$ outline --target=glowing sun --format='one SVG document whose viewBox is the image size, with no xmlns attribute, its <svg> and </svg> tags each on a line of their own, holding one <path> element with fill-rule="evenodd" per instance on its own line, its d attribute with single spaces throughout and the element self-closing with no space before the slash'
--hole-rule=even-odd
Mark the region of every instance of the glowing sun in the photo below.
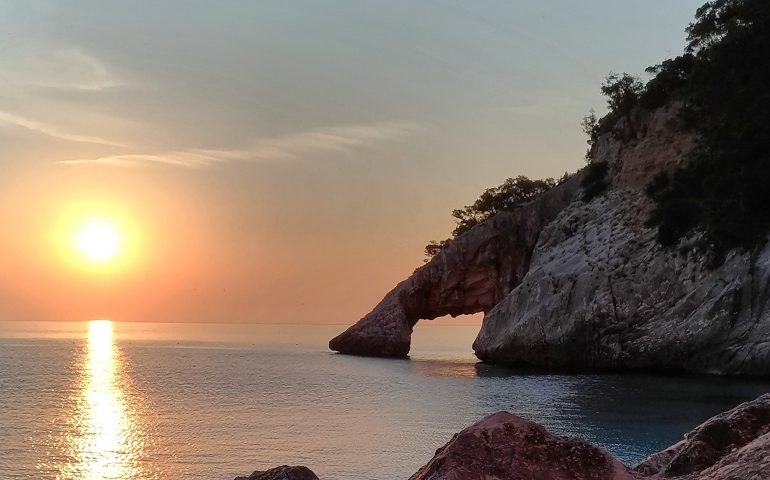
<svg viewBox="0 0 770 480">
<path fill-rule="evenodd" d="M 76 249 L 88 259 L 95 262 L 105 262 L 114 258 L 120 249 L 120 237 L 116 230 L 109 224 L 101 221 L 93 221 L 84 225 L 80 231 L 74 237 Z"/>
</svg>

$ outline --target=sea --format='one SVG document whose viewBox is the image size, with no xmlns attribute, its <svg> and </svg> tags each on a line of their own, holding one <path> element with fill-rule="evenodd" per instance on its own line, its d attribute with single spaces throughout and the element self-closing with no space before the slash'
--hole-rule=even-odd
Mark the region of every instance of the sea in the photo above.
<svg viewBox="0 0 770 480">
<path fill-rule="evenodd" d="M 362 358 L 334 354 L 327 349 L 327 341 L 345 327 L 337 325 L 277 325 L 118 323 L 102 320 L 90 322 L 0 322 L 0 479 L 191 479 L 222 480 L 283 464 L 308 466 L 323 480 L 405 480 L 430 459 L 453 434 L 486 415 L 503 409 L 540 423 L 553 433 L 580 437 L 601 446 L 629 465 L 679 440 L 685 432 L 709 417 L 770 390 L 769 382 L 698 376 L 672 376 L 623 374 L 534 374 L 478 363 L 470 348 L 479 326 L 417 324 L 409 360 Z"/>
</svg>

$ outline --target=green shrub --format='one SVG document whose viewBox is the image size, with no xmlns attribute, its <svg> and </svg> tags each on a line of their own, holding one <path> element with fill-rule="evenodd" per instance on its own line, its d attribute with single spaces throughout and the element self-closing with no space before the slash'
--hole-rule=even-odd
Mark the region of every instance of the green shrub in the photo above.
<svg viewBox="0 0 770 480">
<path fill-rule="evenodd" d="M 508 178 L 503 184 L 485 190 L 473 204 L 452 211 L 452 215 L 455 220 L 455 226 L 450 239 L 429 242 L 425 247 L 425 254 L 430 259 L 437 254 L 453 239 L 501 211 L 510 211 L 521 204 L 531 200 L 555 186 L 556 182 L 551 178 L 532 180 L 522 175 L 515 178 Z"/>
<path fill-rule="evenodd" d="M 585 169 L 585 173 L 583 178 L 581 181 L 581 187 L 583 188 L 582 199 L 587 202 L 600 195 L 608 188 L 609 184 L 607 177 L 609 166 L 605 160 L 604 162 L 594 162 L 589 164 Z"/>
<path fill-rule="evenodd" d="M 645 72 L 655 75 L 646 85 L 640 96 L 639 101 L 640 105 L 645 108 L 650 110 L 658 108 L 666 104 L 674 99 L 682 97 L 687 87 L 687 82 L 694 64 L 694 56 L 691 54 L 686 54 L 672 59 L 667 59 L 660 64 L 647 68 Z"/>
</svg>

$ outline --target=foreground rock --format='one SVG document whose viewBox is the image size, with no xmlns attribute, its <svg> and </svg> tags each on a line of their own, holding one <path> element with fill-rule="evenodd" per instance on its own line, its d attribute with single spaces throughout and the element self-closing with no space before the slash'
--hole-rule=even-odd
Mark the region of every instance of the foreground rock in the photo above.
<svg viewBox="0 0 770 480">
<path fill-rule="evenodd" d="M 318 478 L 309 468 L 302 466 L 281 466 L 265 471 L 256 471 L 248 476 L 240 476 L 235 478 L 235 480 L 318 480 Z"/>
<path fill-rule="evenodd" d="M 502 212 L 454 240 L 427 264 L 419 268 L 406 280 L 400 283 L 368 314 L 329 343 L 330 349 L 341 353 L 367 356 L 390 357 L 405 357 L 409 354 L 412 329 L 419 319 L 432 319 L 447 315 L 454 316 L 488 311 L 520 283 L 528 269 L 531 256 L 541 231 L 563 209 L 572 202 L 579 189 L 580 178 L 575 176 L 540 197 L 512 212 Z"/>
<path fill-rule="evenodd" d="M 682 480 L 770 480 L 770 393 L 709 419 L 686 435 L 681 442 L 649 457 L 632 469 L 627 468 L 606 452 L 579 439 L 561 437 L 550 434 L 541 426 L 505 412 L 500 412 L 489 416 L 462 431 L 436 452 L 432 460 L 412 476 L 410 480 L 503 480 L 516 479 L 539 480 L 652 480 L 668 478 Z"/>
<path fill-rule="evenodd" d="M 721 480 L 734 479 L 749 480 L 770 478 L 770 394 L 766 394 L 753 401 L 744 403 L 729 411 L 711 418 L 687 434 L 683 440 L 670 448 L 650 456 L 635 467 L 636 471 L 646 476 L 654 478 L 685 478 L 693 480 Z"/>
<path fill-rule="evenodd" d="M 440 448 L 429 462 L 412 476 L 410 480 L 658 480 L 666 479 L 687 480 L 770 480 L 770 393 L 740 405 L 729 411 L 711 418 L 685 435 L 682 441 L 647 458 L 631 470 L 605 451 L 580 439 L 557 436 L 549 433 L 541 426 L 506 412 L 499 412 L 486 417 L 455 435 L 447 444 Z M 318 480 L 308 468 L 283 466 L 264 472 L 254 472 L 251 476 L 239 478 L 235 480 Z"/>
<path fill-rule="evenodd" d="M 443 447 L 439 449 L 433 459 L 412 476 L 410 480 L 507 480 L 511 479 L 554 480 L 632 480 L 638 477 L 606 452 L 579 439 L 559 437 L 548 433 L 542 426 L 505 412 L 498 412 L 487 417 L 459 433 Z"/>
</svg>

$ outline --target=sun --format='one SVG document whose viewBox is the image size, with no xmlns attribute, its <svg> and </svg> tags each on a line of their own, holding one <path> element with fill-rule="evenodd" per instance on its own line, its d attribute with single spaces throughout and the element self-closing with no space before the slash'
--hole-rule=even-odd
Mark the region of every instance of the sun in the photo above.
<svg viewBox="0 0 770 480">
<path fill-rule="evenodd" d="M 101 221 L 92 221 L 85 224 L 79 232 L 74 237 L 75 245 L 78 251 L 85 256 L 88 260 L 99 263 L 107 262 L 112 259 L 119 253 L 120 247 L 120 237 L 115 228 L 108 223 Z"/>
</svg>

